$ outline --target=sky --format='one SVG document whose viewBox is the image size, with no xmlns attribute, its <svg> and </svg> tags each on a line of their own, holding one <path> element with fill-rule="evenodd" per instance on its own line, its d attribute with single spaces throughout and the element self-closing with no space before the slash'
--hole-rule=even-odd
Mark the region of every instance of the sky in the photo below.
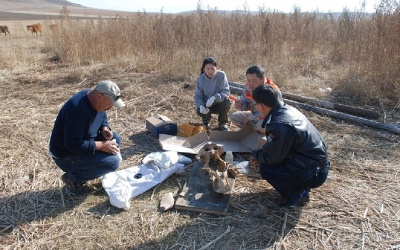
<svg viewBox="0 0 400 250">
<path fill-rule="evenodd" d="M 294 7 L 298 8 L 303 12 L 310 12 L 317 11 L 321 13 L 324 12 L 342 12 L 346 7 L 348 11 L 361 11 L 373 13 L 380 0 L 294 0 L 67 0 L 70 2 L 77 3 L 87 7 L 90 7 L 104 9 L 128 11 L 135 12 L 139 11 L 152 12 L 176 13 L 193 10 L 196 10 L 199 3 L 203 10 L 213 9 L 224 10 L 243 10 L 258 11 L 263 8 L 266 11 L 273 11 L 275 10 L 286 13 L 293 12 Z M 362 10 L 363 1 L 366 7 Z"/>
</svg>

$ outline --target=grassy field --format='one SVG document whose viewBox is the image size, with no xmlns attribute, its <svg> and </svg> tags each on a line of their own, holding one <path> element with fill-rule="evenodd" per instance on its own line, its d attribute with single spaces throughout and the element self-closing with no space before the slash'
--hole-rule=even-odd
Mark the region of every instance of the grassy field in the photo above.
<svg viewBox="0 0 400 250">
<path fill-rule="evenodd" d="M 400 32 L 392 32 L 399 24 L 398 15 L 368 15 L 344 13 L 341 18 L 315 13 L 286 15 L 278 13 L 220 15 L 213 12 L 176 15 L 138 13 L 134 17 L 93 20 L 72 19 L 65 15 L 63 20 L 39 20 L 1 21 L 10 27 L 11 36 L 0 35 L 0 107 L 1 111 L 0 128 L 3 137 L 0 154 L 0 248 L 5 249 L 368 249 L 400 249 L 400 187 L 399 178 L 400 164 L 399 135 L 308 112 L 302 111 L 320 131 L 328 146 L 332 168 L 326 183 L 311 193 L 311 201 L 302 208 L 282 209 L 277 206 L 281 199 L 270 185 L 257 175 L 251 177 L 239 176 L 236 180 L 228 215 L 222 216 L 173 209 L 163 213 L 158 208 L 161 197 L 168 192 L 179 193 L 192 167 L 187 165 L 184 173 L 172 176 L 157 186 L 131 200 L 131 207 L 127 212 L 111 206 L 99 179 L 90 183 L 97 189 L 86 196 L 74 195 L 64 188 L 60 179 L 61 173 L 48 154 L 48 141 L 56 115 L 65 101 L 80 89 L 94 87 L 99 80 L 108 79 L 116 81 L 122 90 L 126 107 L 109 111 L 110 125 L 123 136 L 121 169 L 138 165 L 147 154 L 161 149 L 159 143 L 145 128 L 145 118 L 153 114 L 163 114 L 180 124 L 200 120 L 196 114 L 193 99 L 194 84 L 204 57 L 213 56 L 232 82 L 244 83 L 244 73 L 248 66 L 256 63 L 265 67 L 268 75 L 283 91 L 378 111 L 381 115 L 380 121 L 399 124 Z M 42 35 L 37 37 L 26 31 L 25 26 L 36 21 L 44 23 Z M 248 160 L 249 154 L 235 154 L 235 160 Z M 51 31 L 48 26 L 55 23 L 57 27 Z"/>
</svg>

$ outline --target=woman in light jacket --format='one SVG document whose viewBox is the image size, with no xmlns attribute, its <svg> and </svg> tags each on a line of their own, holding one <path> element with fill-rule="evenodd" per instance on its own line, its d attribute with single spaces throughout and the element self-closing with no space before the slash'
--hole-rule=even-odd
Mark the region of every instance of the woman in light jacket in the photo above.
<svg viewBox="0 0 400 250">
<path fill-rule="evenodd" d="M 229 97 L 230 93 L 228 81 L 225 73 L 217 69 L 217 64 L 213 58 L 208 57 L 204 59 L 201 69 L 201 74 L 197 79 L 194 96 L 195 104 L 197 108 L 197 113 L 202 119 L 203 124 L 207 129 L 211 118 L 211 114 L 218 114 L 218 130 L 228 131 L 227 122 L 228 124 L 228 114 L 230 107 Z"/>
</svg>

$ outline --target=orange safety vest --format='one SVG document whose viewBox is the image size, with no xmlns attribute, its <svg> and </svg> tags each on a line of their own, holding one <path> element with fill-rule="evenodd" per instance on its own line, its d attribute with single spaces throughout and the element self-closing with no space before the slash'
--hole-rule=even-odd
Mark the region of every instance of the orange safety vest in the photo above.
<svg viewBox="0 0 400 250">
<path fill-rule="evenodd" d="M 252 91 L 246 82 L 245 89 L 245 96 L 247 100 L 253 101 L 252 95 Z M 278 86 L 271 80 L 267 78 L 265 84 L 267 84 L 274 88 L 276 90 L 280 90 Z M 255 105 L 252 105 L 248 107 L 248 110 L 250 111 L 255 107 L 250 107 Z M 264 117 L 260 116 L 257 118 L 260 120 L 264 119 Z"/>
</svg>

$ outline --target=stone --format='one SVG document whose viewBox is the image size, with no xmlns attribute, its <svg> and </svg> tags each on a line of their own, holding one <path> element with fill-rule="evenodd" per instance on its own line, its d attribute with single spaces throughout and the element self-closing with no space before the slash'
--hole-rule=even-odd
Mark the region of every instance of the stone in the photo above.
<svg viewBox="0 0 400 250">
<path fill-rule="evenodd" d="M 160 202 L 160 210 L 163 212 L 168 210 L 172 208 L 173 207 L 175 202 L 172 192 L 168 192 L 170 193 L 166 193 L 162 198 Z"/>
</svg>

